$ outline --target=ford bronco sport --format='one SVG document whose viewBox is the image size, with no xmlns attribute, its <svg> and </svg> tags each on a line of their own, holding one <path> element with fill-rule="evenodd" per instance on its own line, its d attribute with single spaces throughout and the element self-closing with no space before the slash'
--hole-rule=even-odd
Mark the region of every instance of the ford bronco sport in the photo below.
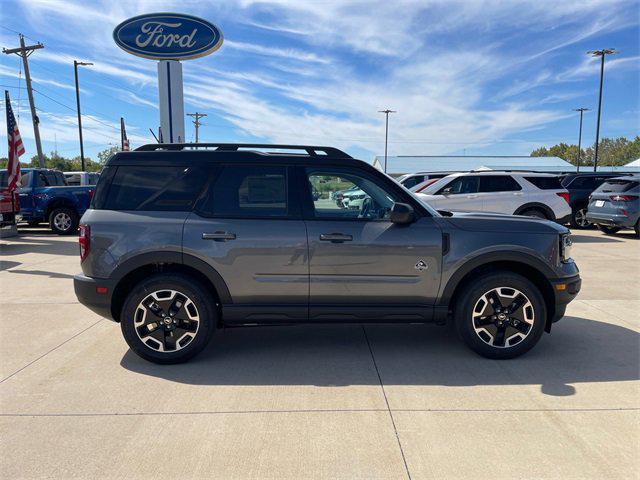
<svg viewBox="0 0 640 480">
<path fill-rule="evenodd" d="M 473 351 L 490 358 L 512 358 L 529 351 L 564 313 L 567 304 L 577 295 L 582 280 L 570 255 L 571 240 L 567 228 L 546 220 L 495 214 L 438 212 L 377 169 L 334 148 L 284 145 L 165 144 L 142 146 L 135 151 L 117 153 L 106 163 L 91 204 L 81 220 L 79 241 L 82 273 L 73 279 L 78 300 L 92 310 L 119 323 L 130 348 L 144 359 L 159 363 L 176 363 L 190 359 L 205 347 L 218 328 L 235 326 L 361 322 L 454 324 L 461 338 Z M 357 189 L 366 194 L 356 208 L 348 208 L 336 201 L 333 192 Z"/>
</svg>

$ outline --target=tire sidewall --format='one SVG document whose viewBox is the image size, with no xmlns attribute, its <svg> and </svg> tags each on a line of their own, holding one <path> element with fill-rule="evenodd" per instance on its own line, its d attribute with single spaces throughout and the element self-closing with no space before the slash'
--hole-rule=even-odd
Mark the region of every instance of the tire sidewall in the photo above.
<svg viewBox="0 0 640 480">
<path fill-rule="evenodd" d="M 203 350 L 209 342 L 215 330 L 217 317 L 214 303 L 200 283 L 186 276 L 178 274 L 157 274 L 141 282 L 135 286 L 127 297 L 123 305 L 120 318 L 120 322 L 122 333 L 128 345 L 137 355 L 151 362 L 163 364 L 171 364 L 184 362 L 192 358 Z M 186 347 L 174 352 L 159 352 L 152 349 L 142 342 L 135 331 L 134 318 L 135 311 L 139 303 L 147 296 L 155 291 L 164 289 L 180 291 L 193 301 L 200 317 L 199 327 L 195 337 Z"/>
<path fill-rule="evenodd" d="M 494 272 L 483 276 L 466 285 L 466 289 L 455 308 L 455 320 L 457 333 L 469 347 L 477 353 L 485 357 L 495 359 L 503 359 L 514 358 L 527 352 L 537 343 L 543 334 L 547 318 L 546 306 L 541 292 L 531 281 L 520 275 L 508 272 Z M 496 348 L 485 343 L 475 332 L 472 321 L 472 313 L 476 303 L 483 294 L 496 287 L 511 287 L 523 292 L 530 300 L 534 309 L 534 322 L 532 330 L 526 338 L 512 347 L 504 348 Z"/>
<path fill-rule="evenodd" d="M 599 224 L 598 227 L 600 231 L 607 235 L 612 235 L 616 233 L 621 229 L 617 227 L 610 227 L 606 225 L 603 225 Z"/>
<path fill-rule="evenodd" d="M 70 235 L 76 232 L 78 228 L 79 222 L 79 217 L 76 212 L 72 209 L 64 207 L 56 208 L 51 212 L 49 218 L 49 222 L 51 230 L 55 233 L 59 235 Z M 55 216 L 62 212 L 66 213 L 71 219 L 71 224 L 69 230 L 61 230 L 56 227 L 54 220 Z"/>
<path fill-rule="evenodd" d="M 584 211 L 584 215 L 586 216 L 586 209 L 585 207 L 581 207 L 574 210 L 572 212 L 570 224 L 571 224 L 572 228 L 581 229 L 587 229 L 591 227 L 592 223 L 587 221 L 584 217 L 584 221 L 588 222 L 587 225 L 581 226 L 583 225 L 578 224 L 578 223 L 576 219 L 577 214 L 581 211 Z"/>
</svg>

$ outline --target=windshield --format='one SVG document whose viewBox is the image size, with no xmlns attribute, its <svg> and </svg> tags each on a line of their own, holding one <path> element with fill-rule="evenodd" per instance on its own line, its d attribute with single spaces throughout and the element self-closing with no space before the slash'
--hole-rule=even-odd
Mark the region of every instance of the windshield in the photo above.
<svg viewBox="0 0 640 480">
<path fill-rule="evenodd" d="M 440 217 L 442 216 L 438 211 L 428 204 L 421 198 L 415 193 L 405 187 L 399 183 L 399 179 L 391 176 L 383 172 L 380 172 L 401 186 L 417 201 L 426 208 L 431 215 L 435 217 Z M 420 192 L 423 193 L 425 192 Z"/>
</svg>

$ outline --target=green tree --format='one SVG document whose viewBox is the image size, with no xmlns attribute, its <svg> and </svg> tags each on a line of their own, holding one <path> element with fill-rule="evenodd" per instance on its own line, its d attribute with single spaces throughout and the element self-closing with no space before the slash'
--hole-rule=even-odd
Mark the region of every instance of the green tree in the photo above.
<svg viewBox="0 0 640 480">
<path fill-rule="evenodd" d="M 640 136 L 636 136 L 632 141 L 624 137 L 614 138 L 603 138 L 599 144 L 599 157 L 598 164 L 602 166 L 622 166 L 640 157 Z M 577 156 L 578 150 L 577 145 L 570 145 L 565 143 L 561 143 L 550 147 L 541 147 L 536 149 L 531 152 L 530 156 L 556 156 L 565 160 L 577 166 Z M 593 165 L 595 153 L 593 147 L 589 147 L 581 151 L 580 160 L 581 165 Z"/>
</svg>

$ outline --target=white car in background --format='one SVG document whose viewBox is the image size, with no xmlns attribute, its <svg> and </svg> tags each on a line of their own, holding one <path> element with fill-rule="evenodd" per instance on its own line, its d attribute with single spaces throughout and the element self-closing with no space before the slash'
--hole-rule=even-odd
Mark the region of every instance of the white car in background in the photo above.
<svg viewBox="0 0 640 480">
<path fill-rule="evenodd" d="M 100 175 L 100 173 L 96 172 L 73 171 L 69 172 L 63 172 L 68 186 L 81 186 L 96 185 Z"/>
<path fill-rule="evenodd" d="M 559 177 L 551 174 L 528 172 L 513 172 L 487 171 L 485 172 L 469 172 L 452 174 L 437 181 L 422 190 L 416 196 L 438 210 L 497 213 L 538 217 L 565 223 L 570 218 L 569 193 L 560 183 Z"/>
</svg>

